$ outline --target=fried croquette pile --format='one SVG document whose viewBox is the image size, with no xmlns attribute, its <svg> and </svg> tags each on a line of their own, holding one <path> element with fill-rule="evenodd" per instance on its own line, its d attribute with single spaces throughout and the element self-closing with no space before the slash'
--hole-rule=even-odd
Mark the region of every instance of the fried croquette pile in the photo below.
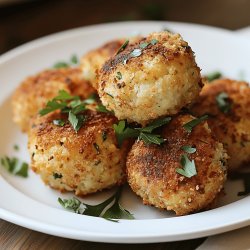
<svg viewBox="0 0 250 250">
<path fill-rule="evenodd" d="M 215 80 L 205 84 L 195 60 L 194 52 L 181 35 L 164 31 L 152 33 L 145 37 L 122 38 L 112 41 L 83 55 L 80 65 L 74 68 L 48 69 L 24 80 L 16 90 L 12 98 L 13 120 L 28 137 L 28 148 L 31 159 L 31 167 L 47 185 L 62 192 L 71 191 L 78 196 L 82 196 L 128 183 L 135 194 L 141 198 L 144 204 L 167 210 L 173 211 L 178 215 L 185 215 L 212 208 L 223 189 L 228 173 L 238 170 L 250 161 L 250 89 L 248 83 L 225 79 Z"/>
</svg>

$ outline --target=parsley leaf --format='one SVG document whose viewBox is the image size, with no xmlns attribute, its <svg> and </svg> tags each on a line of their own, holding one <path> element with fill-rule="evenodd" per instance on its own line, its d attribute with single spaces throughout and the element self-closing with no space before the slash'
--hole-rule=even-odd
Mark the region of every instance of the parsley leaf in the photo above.
<svg viewBox="0 0 250 250">
<path fill-rule="evenodd" d="M 176 172 L 188 178 L 192 178 L 190 177 L 197 175 L 196 167 L 195 164 L 194 160 L 191 161 L 189 160 L 187 155 L 185 154 L 181 156 L 181 158 L 180 163 L 183 168 L 182 169 L 180 168 L 176 169 Z"/>
<path fill-rule="evenodd" d="M 58 62 L 53 65 L 54 70 L 55 69 L 68 68 L 70 65 L 69 64 L 65 62 L 60 61 Z"/>
<path fill-rule="evenodd" d="M 73 54 L 75 55 L 72 55 L 69 61 L 69 62 L 64 61 L 60 61 L 54 64 L 53 67 L 55 69 L 67 68 L 73 66 L 77 65 L 79 63 L 79 59 L 78 59 L 77 55 Z"/>
<path fill-rule="evenodd" d="M 170 117 L 166 117 L 164 118 L 160 118 L 150 123 L 148 126 L 141 129 L 141 132 L 151 133 L 153 130 L 166 124 L 170 122 L 171 120 L 171 118 Z"/>
<path fill-rule="evenodd" d="M 157 39 L 152 39 L 150 43 L 153 45 L 154 45 L 159 42 L 158 41 Z"/>
<path fill-rule="evenodd" d="M 130 219 L 134 219 L 134 217 L 129 211 L 125 209 L 120 205 L 119 201 L 121 194 L 121 189 L 117 189 L 119 190 L 114 194 L 114 202 L 112 206 L 106 210 L 102 217 L 107 219 L 110 220 L 123 218 Z"/>
<path fill-rule="evenodd" d="M 87 118 L 83 115 L 75 115 L 71 110 L 69 113 L 68 119 L 70 123 L 76 132 L 80 131 L 79 130 L 82 126 L 86 119 Z"/>
<path fill-rule="evenodd" d="M 68 100 L 73 100 L 79 98 L 76 96 L 71 96 L 69 93 L 64 90 L 59 90 L 58 95 L 52 100 L 57 100 L 61 101 Z"/>
<path fill-rule="evenodd" d="M 117 72 L 116 78 L 119 80 L 123 79 L 122 78 L 122 76 L 121 72 Z"/>
<path fill-rule="evenodd" d="M 216 96 L 216 102 L 218 107 L 220 111 L 226 114 L 230 111 L 231 107 L 231 103 L 230 103 L 228 94 L 226 92 L 222 92 Z"/>
<path fill-rule="evenodd" d="M 142 49 L 144 49 L 150 44 L 147 42 L 142 42 L 144 43 L 140 43 L 139 47 Z"/>
<path fill-rule="evenodd" d="M 42 116 L 54 111 L 58 109 L 62 109 L 66 107 L 67 107 L 67 103 L 65 102 L 60 102 L 56 100 L 52 99 L 54 100 L 48 101 L 48 103 L 47 103 L 45 108 L 39 111 L 39 114 L 42 115 Z"/>
<path fill-rule="evenodd" d="M 76 54 L 72 55 L 70 60 L 72 64 L 78 64 L 79 62 L 78 58 Z"/>
<path fill-rule="evenodd" d="M 140 132 L 139 130 L 134 129 L 127 127 L 126 128 L 126 123 L 123 119 L 121 122 L 120 120 L 118 124 L 114 124 L 113 127 L 115 131 L 119 147 L 121 147 L 122 144 L 125 139 L 130 138 L 137 138 L 139 136 Z"/>
<path fill-rule="evenodd" d="M 187 153 L 190 153 L 191 154 L 196 152 L 196 148 L 189 145 L 185 145 L 180 148 Z"/>
<path fill-rule="evenodd" d="M 53 175 L 54 179 L 60 179 L 64 176 L 60 173 L 57 173 L 53 172 Z"/>
<path fill-rule="evenodd" d="M 1 165 L 9 172 L 15 175 L 17 175 L 23 177 L 28 177 L 28 164 L 24 162 L 20 162 L 16 157 L 11 158 L 7 156 L 3 156 L 5 157 L 1 158 Z"/>
<path fill-rule="evenodd" d="M 184 129 L 188 132 L 190 133 L 194 127 L 201 123 L 203 121 L 207 119 L 208 119 L 208 115 L 204 115 L 198 118 L 196 118 L 190 121 L 183 125 Z"/>
<path fill-rule="evenodd" d="M 106 200 L 99 204 L 95 205 L 89 205 L 85 203 L 82 202 L 76 198 L 68 199 L 64 199 L 58 198 L 58 202 L 66 209 L 73 211 L 79 214 L 92 216 L 96 217 L 100 217 L 113 221 L 117 222 L 118 221 L 113 219 L 119 219 L 123 218 L 130 219 L 134 219 L 133 215 L 122 207 L 119 202 L 121 195 L 122 188 L 119 188 L 116 193 Z M 104 210 L 110 205 L 111 205 L 106 211 Z"/>
<path fill-rule="evenodd" d="M 129 40 L 126 40 L 118 50 L 116 54 L 116 55 L 123 51 L 127 46 L 129 42 Z"/>
<path fill-rule="evenodd" d="M 19 147 L 16 143 L 13 147 L 15 151 L 19 151 L 20 148 Z"/>
<path fill-rule="evenodd" d="M 206 76 L 207 80 L 210 82 L 214 80 L 218 79 L 222 77 L 222 73 L 217 71 L 211 73 L 207 75 Z"/>
<path fill-rule="evenodd" d="M 145 133 L 141 132 L 139 136 L 139 139 L 143 140 L 146 144 L 151 144 L 151 143 L 159 145 L 163 143 L 164 141 L 164 139 L 159 135 L 152 134 L 148 133 Z"/>
<path fill-rule="evenodd" d="M 165 139 L 161 138 L 161 136 L 156 134 L 152 134 L 153 130 L 162 126 L 170 122 L 171 118 L 170 117 L 166 117 L 164 118 L 160 118 L 156 120 L 151 123 L 146 127 L 142 128 L 131 128 L 127 126 L 125 121 L 119 121 L 119 123 L 118 124 L 114 124 L 113 127 L 115 131 L 119 147 L 121 146 L 123 141 L 128 138 L 138 138 L 148 144 L 152 143 L 155 144 L 159 145 L 163 143 Z"/>
<path fill-rule="evenodd" d="M 107 107 L 103 106 L 105 105 L 100 104 L 98 106 L 97 104 L 96 110 L 100 112 L 107 113 L 111 112 L 105 108 Z"/>
</svg>

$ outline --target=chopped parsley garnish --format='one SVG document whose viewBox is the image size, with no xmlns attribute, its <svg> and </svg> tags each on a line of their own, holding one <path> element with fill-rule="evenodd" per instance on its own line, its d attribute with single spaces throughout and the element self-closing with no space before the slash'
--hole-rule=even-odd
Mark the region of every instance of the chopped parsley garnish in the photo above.
<svg viewBox="0 0 250 250">
<path fill-rule="evenodd" d="M 73 55 L 72 55 L 70 60 L 72 64 L 76 64 L 76 66 L 79 62 L 78 58 L 76 54 L 75 54 Z"/>
<path fill-rule="evenodd" d="M 53 173 L 54 180 L 55 179 L 61 179 L 63 177 L 62 174 L 58 173 Z"/>
<path fill-rule="evenodd" d="M 130 212 L 123 208 L 119 202 L 121 195 L 122 190 L 120 187 L 116 192 L 116 193 L 106 200 L 99 204 L 95 205 L 89 205 L 85 203 L 82 202 L 76 198 L 68 199 L 64 199 L 58 198 L 58 202 L 66 209 L 70 210 L 78 214 L 86 215 L 90 216 L 99 217 L 115 222 L 118 222 L 118 219 L 134 219 L 133 215 Z"/>
<path fill-rule="evenodd" d="M 119 49 L 116 54 L 116 55 L 123 51 L 127 46 L 129 42 L 129 40 L 126 40 Z"/>
<path fill-rule="evenodd" d="M 165 117 L 167 118 L 161 118 L 154 121 L 147 126 L 143 128 L 132 128 L 128 126 L 124 120 L 123 121 L 119 121 L 119 123 L 113 125 L 116 135 L 119 147 L 120 146 L 121 146 L 124 140 L 130 138 L 137 138 L 144 141 L 147 144 L 151 144 L 151 143 L 159 145 L 163 143 L 164 139 L 159 135 L 151 133 L 156 129 L 170 122 L 171 118 L 169 117 Z"/>
<path fill-rule="evenodd" d="M 105 131 L 102 131 L 102 138 L 104 142 L 107 138 L 107 131 L 103 130 Z"/>
<path fill-rule="evenodd" d="M 142 49 L 144 49 L 150 45 L 150 44 L 153 45 L 154 45 L 159 42 L 158 41 L 157 39 L 153 39 L 149 42 L 151 43 L 145 42 L 140 43 L 139 47 Z"/>
<path fill-rule="evenodd" d="M 15 175 L 23 177 L 28 177 L 28 164 L 25 162 L 21 162 L 15 157 L 11 158 L 7 156 L 5 156 L 1 158 L 1 165 L 9 172 Z"/>
<path fill-rule="evenodd" d="M 142 54 L 142 50 L 140 49 L 135 49 L 130 53 L 130 57 L 138 57 Z"/>
<path fill-rule="evenodd" d="M 102 104 L 98 104 L 96 108 L 97 111 L 105 113 L 110 113 L 109 109 L 108 111 L 107 108 Z"/>
<path fill-rule="evenodd" d="M 197 173 L 194 160 L 190 161 L 187 155 L 185 154 L 181 156 L 180 165 L 181 163 L 182 168 L 178 168 L 177 167 L 176 172 L 188 178 L 192 178 L 190 177 L 197 175 Z"/>
<path fill-rule="evenodd" d="M 117 72 L 116 78 L 119 80 L 123 79 L 122 78 L 122 76 L 121 72 Z"/>
<path fill-rule="evenodd" d="M 92 95 L 88 98 L 84 100 L 81 100 L 79 96 L 72 96 L 67 92 L 64 90 L 60 90 L 57 96 L 51 100 L 47 102 L 45 108 L 39 111 L 39 114 L 42 115 L 42 116 L 54 111 L 59 110 L 63 113 L 68 114 L 68 120 L 76 132 L 81 128 L 86 120 L 86 116 L 81 113 L 86 110 L 87 110 L 86 104 L 92 104 L 96 103 L 97 104 L 96 109 L 97 111 L 102 112 L 110 112 L 102 104 L 98 104 L 95 95 Z M 64 126 L 66 122 L 63 120 L 58 119 L 60 120 L 53 120 L 53 124 L 57 125 L 58 126 Z"/>
<path fill-rule="evenodd" d="M 216 99 L 216 102 L 218 107 L 220 111 L 226 114 L 230 111 L 231 107 L 231 103 L 230 103 L 228 94 L 225 92 L 221 92 L 221 93 L 217 95 L 215 99 Z"/>
<path fill-rule="evenodd" d="M 86 120 L 86 116 L 82 115 L 78 115 L 74 114 L 71 110 L 69 113 L 68 119 L 70 123 L 76 132 L 80 131 L 79 130 L 82 126 Z"/>
<path fill-rule="evenodd" d="M 139 47 L 142 49 L 144 49 L 150 44 L 147 42 L 142 42 L 144 43 L 140 43 Z"/>
<path fill-rule="evenodd" d="M 60 61 L 54 64 L 53 67 L 53 68 L 58 69 L 62 68 L 66 68 L 77 65 L 79 62 L 78 58 L 75 54 L 73 55 L 72 55 L 69 61 L 69 62 L 64 61 Z"/>
<path fill-rule="evenodd" d="M 19 147 L 16 143 L 13 147 L 15 151 L 19 151 L 20 148 Z"/>
<path fill-rule="evenodd" d="M 196 118 L 190 121 L 183 125 L 184 129 L 188 132 L 190 133 L 194 127 L 201 123 L 203 121 L 207 119 L 208 119 L 208 115 L 204 115 L 198 118 Z"/>
<path fill-rule="evenodd" d="M 187 153 L 191 154 L 196 152 L 196 148 L 189 145 L 185 145 L 180 148 Z"/>
<path fill-rule="evenodd" d="M 63 127 L 65 125 L 65 121 L 60 119 L 55 119 L 57 120 L 53 120 L 53 124 L 59 126 Z"/>
<path fill-rule="evenodd" d="M 158 41 L 157 39 L 152 39 L 150 43 L 153 45 L 154 45 L 159 42 Z"/>
<path fill-rule="evenodd" d="M 222 73 L 217 71 L 211 73 L 206 75 L 207 80 L 210 82 L 214 80 L 218 79 L 222 77 Z"/>
</svg>

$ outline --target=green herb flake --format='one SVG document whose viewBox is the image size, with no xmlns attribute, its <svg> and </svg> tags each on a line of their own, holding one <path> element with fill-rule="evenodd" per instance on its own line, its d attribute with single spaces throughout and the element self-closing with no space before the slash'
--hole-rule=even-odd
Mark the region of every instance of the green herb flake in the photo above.
<svg viewBox="0 0 250 250">
<path fill-rule="evenodd" d="M 140 132 L 139 130 L 134 129 L 127 127 L 126 128 L 126 123 L 123 119 L 121 122 L 120 120 L 118 124 L 114 124 L 113 127 L 115 131 L 116 136 L 119 147 L 122 145 L 123 141 L 129 138 L 137 138 L 139 136 Z"/>
<path fill-rule="evenodd" d="M 102 137 L 103 143 L 107 138 L 107 131 L 103 130 L 105 131 L 102 131 Z"/>
<path fill-rule="evenodd" d="M 190 132 L 188 133 L 192 132 L 192 129 L 203 121 L 207 119 L 208 119 L 208 115 L 204 115 L 199 118 L 196 118 L 190 121 L 183 125 L 184 129 L 188 132 Z"/>
<path fill-rule="evenodd" d="M 181 158 L 180 163 L 183 168 L 182 169 L 180 168 L 176 169 L 176 172 L 188 178 L 190 178 L 196 175 L 197 175 L 196 167 L 195 164 L 194 160 L 191 161 L 189 160 L 187 155 L 185 154 L 181 156 Z"/>
<path fill-rule="evenodd" d="M 127 46 L 129 44 L 129 40 L 126 40 L 118 50 L 116 54 L 116 55 L 123 51 Z"/>
<path fill-rule="evenodd" d="M 226 114 L 230 111 L 231 107 L 231 103 L 230 103 L 228 94 L 224 92 L 221 92 L 221 93 L 217 95 L 215 99 L 216 99 L 216 103 L 220 111 Z"/>
<path fill-rule="evenodd" d="M 141 132 L 139 136 L 139 139 L 143 140 L 146 144 L 154 144 L 161 145 L 165 140 L 159 135 L 154 134 L 146 133 Z"/>
<path fill-rule="evenodd" d="M 98 104 L 96 108 L 97 111 L 105 113 L 109 113 L 110 111 L 106 109 L 106 107 L 104 105 L 100 104 Z"/>
<path fill-rule="evenodd" d="M 55 63 L 53 66 L 54 69 L 68 68 L 70 65 L 68 63 L 60 61 L 60 62 Z"/>
<path fill-rule="evenodd" d="M 214 80 L 218 79 L 222 77 L 222 73 L 218 71 L 217 71 L 210 73 L 206 75 L 207 80 L 210 82 Z"/>
<path fill-rule="evenodd" d="M 28 177 L 28 164 L 24 162 L 20 162 L 16 157 L 11 158 L 7 156 L 3 156 L 5 157 L 1 158 L 1 165 L 9 172 L 15 175 L 23 177 Z"/>
<path fill-rule="evenodd" d="M 150 44 L 147 42 L 142 42 L 144 43 L 140 43 L 139 47 L 142 49 L 144 49 Z"/>
<path fill-rule="evenodd" d="M 79 59 L 78 59 L 77 55 L 73 54 L 68 62 L 64 61 L 60 61 L 54 64 L 53 67 L 55 69 L 67 68 L 73 66 L 77 65 L 79 63 Z"/>
<path fill-rule="evenodd" d="M 76 64 L 76 66 L 79 62 L 78 58 L 76 54 L 75 54 L 73 55 L 72 55 L 70 60 L 72 64 Z"/>
<path fill-rule="evenodd" d="M 69 113 L 68 119 L 73 128 L 76 132 L 78 132 L 80 128 L 81 128 L 84 123 L 86 119 L 87 118 L 83 115 L 75 115 L 71 110 Z"/>
<path fill-rule="evenodd" d="M 19 151 L 20 148 L 19 147 L 16 143 L 13 147 L 15 151 Z"/>
<path fill-rule="evenodd" d="M 68 199 L 64 199 L 58 198 L 58 201 L 64 208 L 79 214 L 97 217 L 101 217 L 110 221 L 114 222 L 118 222 L 118 219 L 134 219 L 133 215 L 130 212 L 123 208 L 119 202 L 121 196 L 122 190 L 123 189 L 119 188 L 116 193 L 106 200 L 99 204 L 95 205 L 90 205 L 86 204 L 75 198 Z"/>
<path fill-rule="evenodd" d="M 158 42 L 158 40 L 156 39 L 152 39 L 150 43 L 153 45 L 157 44 Z"/>
<path fill-rule="evenodd" d="M 138 57 L 142 54 L 142 50 L 140 49 L 134 49 L 130 54 L 131 57 Z"/>
<path fill-rule="evenodd" d="M 165 141 L 160 135 L 151 133 L 154 132 L 152 131 L 164 125 L 169 123 L 171 119 L 170 117 L 166 117 L 164 118 L 160 118 L 152 122 L 147 126 L 143 128 L 131 128 L 127 126 L 125 121 L 119 121 L 119 123 L 113 126 L 115 131 L 119 147 L 122 145 L 123 141 L 129 138 L 138 138 L 143 141 L 147 144 L 151 144 L 151 143 L 159 145 L 163 143 Z"/>
<path fill-rule="evenodd" d="M 98 144 L 97 143 L 93 143 L 93 145 L 98 155 L 99 153 L 100 155 L 100 148 Z"/>
<path fill-rule="evenodd" d="M 180 148 L 187 153 L 191 154 L 196 152 L 196 148 L 189 145 L 185 145 Z"/>
<path fill-rule="evenodd" d="M 160 118 L 152 122 L 145 127 L 141 129 L 141 132 L 151 133 L 153 130 L 167 124 L 171 121 L 171 117 L 166 117 L 164 118 Z"/>
<path fill-rule="evenodd" d="M 122 76 L 121 72 L 117 72 L 116 78 L 119 80 L 123 79 L 122 78 Z"/>
<path fill-rule="evenodd" d="M 55 119 L 57 120 L 53 120 L 53 124 L 58 126 L 63 127 L 65 125 L 65 121 L 60 119 Z"/>
<path fill-rule="evenodd" d="M 61 179 L 63 177 L 61 173 L 53 173 L 54 180 L 55 179 Z"/>
</svg>

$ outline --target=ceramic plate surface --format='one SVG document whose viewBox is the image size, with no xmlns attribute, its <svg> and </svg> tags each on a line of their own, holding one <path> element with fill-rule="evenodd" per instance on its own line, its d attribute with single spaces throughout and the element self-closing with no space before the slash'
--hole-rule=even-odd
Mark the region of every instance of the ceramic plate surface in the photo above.
<svg viewBox="0 0 250 250">
<path fill-rule="evenodd" d="M 202 237 L 227 231 L 246 226 L 250 224 L 250 197 L 240 197 L 236 194 L 243 189 L 242 181 L 228 181 L 225 188 L 226 196 L 221 199 L 217 209 L 186 216 L 177 217 L 172 213 L 159 210 L 155 208 L 142 205 L 140 199 L 135 196 L 127 186 L 124 190 L 121 202 L 125 208 L 132 212 L 137 220 L 120 220 L 118 224 L 104 219 L 75 214 L 64 210 L 57 202 L 57 197 L 72 198 L 73 194 L 61 194 L 44 185 L 39 176 L 30 171 L 27 179 L 10 175 L 4 169 L 0 167 L 0 218 L 28 228 L 49 234 L 75 239 L 102 242 L 125 243 L 137 243 L 158 242 L 179 240 Z M 245 80 L 250 80 L 250 69 L 249 65 L 250 51 L 250 45 L 249 41 L 236 35 L 232 32 L 226 30 L 204 26 L 190 24 L 166 22 L 124 22 L 91 26 L 67 31 L 36 40 L 11 51 L 0 57 L 0 112 L 1 116 L 0 129 L 1 133 L 0 148 L 0 155 L 16 156 L 29 163 L 29 156 L 26 148 L 27 136 L 21 133 L 13 123 L 11 117 L 10 96 L 22 79 L 52 65 L 59 60 L 68 60 L 72 54 L 82 55 L 89 50 L 98 46 L 109 40 L 116 38 L 130 36 L 134 34 L 145 34 L 166 28 L 179 33 L 187 40 L 196 54 L 196 59 L 204 74 L 211 71 L 218 70 L 229 77 L 238 79 L 244 75 Z M 83 202 L 95 204 L 112 194 L 112 190 L 87 197 Z M 12 150 L 15 143 L 21 147 L 19 153 Z"/>
</svg>

